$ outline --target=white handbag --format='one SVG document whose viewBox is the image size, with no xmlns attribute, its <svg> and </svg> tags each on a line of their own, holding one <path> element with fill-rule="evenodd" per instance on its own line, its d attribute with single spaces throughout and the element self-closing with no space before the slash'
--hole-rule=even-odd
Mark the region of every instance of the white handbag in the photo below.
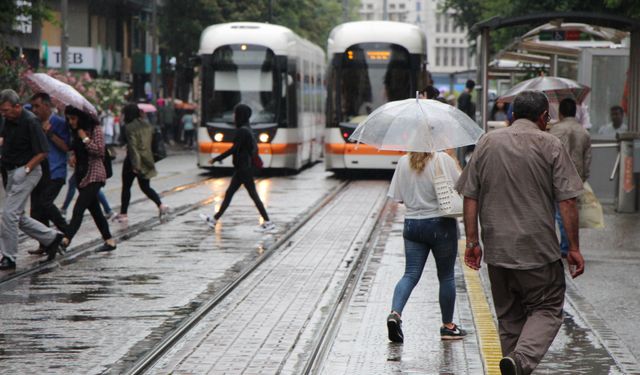
<svg viewBox="0 0 640 375">
<path fill-rule="evenodd" d="M 446 217 L 460 217 L 463 213 L 463 201 L 462 196 L 455 191 L 453 182 L 451 178 L 447 173 L 439 153 L 435 152 L 433 162 L 435 163 L 434 168 L 433 183 L 437 198 L 440 213 Z"/>
</svg>

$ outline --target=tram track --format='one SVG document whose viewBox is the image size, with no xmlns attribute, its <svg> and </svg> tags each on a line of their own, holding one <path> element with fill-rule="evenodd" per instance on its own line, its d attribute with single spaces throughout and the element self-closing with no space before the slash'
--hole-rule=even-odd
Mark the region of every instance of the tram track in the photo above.
<svg viewBox="0 0 640 375">
<path fill-rule="evenodd" d="M 248 265 L 217 293 L 193 312 L 143 356 L 136 361 L 124 374 L 133 375 L 142 374 L 151 367 L 170 349 L 215 307 L 219 304 L 250 275 L 263 263 L 281 248 L 287 246 L 290 239 L 312 218 L 322 209 L 332 202 L 340 193 L 346 189 L 351 181 L 343 181 L 328 194 L 319 202 L 305 212 L 301 218 L 283 234 L 270 246 L 265 249 L 261 256 L 257 258 Z"/>
<path fill-rule="evenodd" d="M 55 260 L 50 262 L 38 263 L 31 267 L 27 267 L 23 269 L 19 269 L 12 273 L 0 277 L 0 288 L 9 283 L 24 277 L 36 275 L 50 270 L 61 265 L 68 265 L 73 263 L 78 259 L 91 253 L 97 247 L 103 243 L 102 238 L 96 238 L 69 248 L 61 256 L 59 253 Z M 124 230 L 118 232 L 113 237 L 117 242 L 125 241 L 147 231 L 151 230 L 160 225 L 170 221 L 177 216 L 181 216 L 196 210 L 213 202 L 214 198 L 210 197 L 205 199 L 192 203 L 172 208 L 172 212 L 167 217 L 163 218 L 155 216 L 137 223 L 130 225 Z M 215 178 L 208 178 L 203 180 L 173 187 L 160 193 L 161 198 L 174 194 L 199 187 L 208 183 Z M 132 206 L 146 201 L 147 197 L 142 197 L 132 202 Z M 255 182 L 260 182 L 266 178 L 257 178 Z"/>
</svg>

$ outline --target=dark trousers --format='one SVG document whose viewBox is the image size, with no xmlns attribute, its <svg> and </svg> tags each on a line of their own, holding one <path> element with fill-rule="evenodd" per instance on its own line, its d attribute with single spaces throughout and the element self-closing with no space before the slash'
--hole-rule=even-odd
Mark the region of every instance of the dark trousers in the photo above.
<svg viewBox="0 0 640 375">
<path fill-rule="evenodd" d="M 244 185 L 262 217 L 265 221 L 269 221 L 269 218 L 265 208 L 258 194 L 256 189 L 252 171 L 249 167 L 245 169 L 236 169 L 232 177 L 230 184 L 225 192 L 225 196 L 219 210 L 214 216 L 216 220 L 222 216 L 228 207 L 234 195 L 241 185 Z"/>
<path fill-rule="evenodd" d="M 80 228 L 85 210 L 89 210 L 94 221 L 104 240 L 112 239 L 108 223 L 102 212 L 98 198 L 98 194 L 103 184 L 97 182 L 95 183 L 91 183 L 83 188 L 78 188 L 79 194 L 73 209 L 73 215 L 66 234 L 66 238 L 72 239 Z"/>
<path fill-rule="evenodd" d="M 145 179 L 135 174 L 132 167 L 131 163 L 127 157 L 123 163 L 122 176 L 121 208 L 120 209 L 121 214 L 127 214 L 129 204 L 131 197 L 131 188 L 135 179 L 137 178 L 139 187 L 147 197 L 155 203 L 159 207 L 161 204 L 161 199 L 155 190 L 151 188 L 149 179 Z"/>
<path fill-rule="evenodd" d="M 565 277 L 562 262 L 557 261 L 539 268 L 527 270 L 520 270 L 510 269 L 489 265 L 488 270 L 496 313 L 499 325 L 499 332 L 503 356 L 512 355 L 522 367 L 524 374 L 529 374 L 537 367 L 553 341 L 563 321 L 563 309 L 565 290 Z"/>
<path fill-rule="evenodd" d="M 31 217 L 48 227 L 50 220 L 62 233 L 66 233 L 67 227 L 67 223 L 54 203 L 55 200 L 65 183 L 65 179 L 50 179 L 48 173 L 45 173 L 38 184 L 31 193 Z"/>
<path fill-rule="evenodd" d="M 186 146 L 191 147 L 193 147 L 194 143 L 195 135 L 195 130 L 185 130 L 184 135 L 185 133 L 185 142 Z"/>
</svg>

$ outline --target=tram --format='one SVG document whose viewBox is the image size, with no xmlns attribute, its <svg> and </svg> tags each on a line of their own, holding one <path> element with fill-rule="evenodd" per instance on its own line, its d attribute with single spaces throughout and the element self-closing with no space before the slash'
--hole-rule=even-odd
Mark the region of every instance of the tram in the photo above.
<svg viewBox="0 0 640 375">
<path fill-rule="evenodd" d="M 328 40 L 328 51 L 329 63 L 327 75 L 327 119 L 325 133 L 325 160 L 326 170 L 340 172 L 352 169 L 394 169 L 403 152 L 393 151 L 380 151 L 370 145 L 352 143 L 348 139 L 359 123 L 374 110 L 387 102 L 414 97 L 417 90 L 424 89 L 428 83 L 429 76 L 426 67 L 426 37 L 423 31 L 417 26 L 405 23 L 385 21 L 359 21 L 341 24 L 333 29 Z"/>
<path fill-rule="evenodd" d="M 248 104 L 252 110 L 250 124 L 258 143 L 259 152 L 265 168 L 288 169 L 296 170 L 321 158 L 325 116 L 325 54 L 320 47 L 300 37 L 288 28 L 270 24 L 241 22 L 213 25 L 205 29 L 201 36 L 199 54 L 201 62 L 201 118 L 197 128 L 198 156 L 198 166 L 204 168 L 232 167 L 231 157 L 224 160 L 222 164 L 210 165 L 208 161 L 231 147 L 235 132 L 233 121 L 233 109 L 239 103 Z"/>
</svg>

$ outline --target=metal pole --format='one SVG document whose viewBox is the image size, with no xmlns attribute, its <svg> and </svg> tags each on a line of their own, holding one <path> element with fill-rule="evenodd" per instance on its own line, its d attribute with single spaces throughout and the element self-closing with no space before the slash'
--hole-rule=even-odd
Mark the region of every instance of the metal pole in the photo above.
<svg viewBox="0 0 640 375">
<path fill-rule="evenodd" d="M 61 68 L 62 73 L 65 74 L 68 72 L 68 16 L 68 0 L 61 0 L 61 21 L 62 25 L 61 44 L 60 54 Z"/>
<path fill-rule="evenodd" d="M 386 21 L 387 20 L 388 20 L 387 3 L 388 2 L 387 0 L 383 0 L 383 12 L 382 19 Z"/>
<path fill-rule="evenodd" d="M 348 22 L 349 20 L 349 4 L 348 0 L 342 0 L 343 14 L 343 22 Z"/>
<path fill-rule="evenodd" d="M 482 29 L 481 44 L 480 69 L 481 75 L 481 101 L 480 106 L 481 110 L 482 124 L 483 129 L 488 133 L 488 89 L 489 91 L 488 83 L 489 56 L 490 36 L 490 29 L 487 28 Z"/>
<path fill-rule="evenodd" d="M 636 30 L 631 33 L 631 39 L 629 52 L 630 56 L 628 82 L 629 87 L 628 106 L 628 118 L 629 132 L 638 134 L 640 131 L 640 30 Z"/>
<path fill-rule="evenodd" d="M 151 29 L 152 43 L 151 60 L 152 58 L 151 67 L 151 76 L 152 98 L 152 103 L 156 105 L 157 95 L 158 82 L 157 71 L 158 67 L 157 60 L 158 55 L 157 52 L 157 0 L 152 0 L 152 18 Z"/>
<path fill-rule="evenodd" d="M 558 76 L 558 55 L 556 54 L 554 54 L 550 56 L 550 67 L 549 76 L 555 77 Z"/>
</svg>

